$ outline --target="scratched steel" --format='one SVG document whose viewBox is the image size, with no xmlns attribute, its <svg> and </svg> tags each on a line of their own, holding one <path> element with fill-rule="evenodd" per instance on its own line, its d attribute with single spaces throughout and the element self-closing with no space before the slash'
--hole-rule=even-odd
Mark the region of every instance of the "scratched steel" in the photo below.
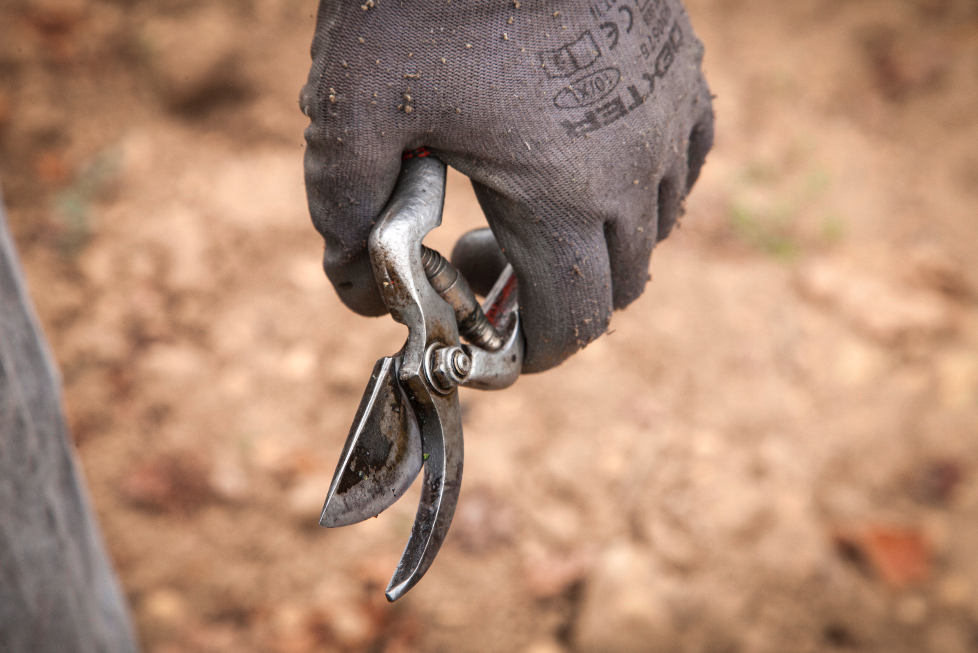
<svg viewBox="0 0 978 653">
<path fill-rule="evenodd" d="M 457 388 L 437 389 L 429 376 L 426 356 L 440 347 L 460 347 L 459 321 L 471 322 L 474 299 L 464 280 L 454 283 L 453 270 L 434 265 L 446 275 L 442 296 L 427 279 L 422 261 L 424 236 L 442 221 L 446 167 L 433 157 L 406 160 L 390 201 L 371 232 L 368 243 L 376 281 L 392 318 L 408 327 L 408 339 L 399 355 L 378 361 L 352 427 L 331 484 L 321 520 L 323 526 L 342 526 L 375 516 L 399 498 L 424 466 L 421 496 L 411 534 L 385 596 L 393 602 L 416 584 L 431 565 L 447 534 L 458 501 L 463 465 L 463 435 Z M 501 331 L 489 351 L 471 343 L 464 346 L 472 361 L 471 372 L 463 383 L 477 389 L 499 389 L 511 385 L 520 374 L 525 344 L 519 325 L 516 280 L 508 265 L 483 309 L 482 321 Z"/>
<path fill-rule="evenodd" d="M 320 520 L 321 526 L 332 527 L 350 525 L 378 515 L 404 494 L 422 469 L 421 438 L 415 415 L 396 377 L 397 363 L 396 358 L 386 357 L 377 361 L 367 388 L 363 396 L 331 484 Z"/>
</svg>

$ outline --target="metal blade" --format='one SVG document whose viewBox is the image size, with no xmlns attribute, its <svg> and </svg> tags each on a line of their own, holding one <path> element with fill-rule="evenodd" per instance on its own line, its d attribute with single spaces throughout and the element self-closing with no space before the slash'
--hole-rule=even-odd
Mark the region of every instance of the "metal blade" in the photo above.
<svg viewBox="0 0 978 653">
<path fill-rule="evenodd" d="M 460 346 L 458 326 L 453 306 L 440 297 L 427 278 L 422 259 L 422 242 L 425 235 L 440 223 L 444 199 L 446 169 L 443 163 L 431 157 L 419 157 L 405 162 L 390 202 L 369 234 L 368 245 L 377 286 L 393 319 L 408 327 L 408 338 L 403 350 L 398 378 L 409 397 L 422 432 L 425 471 L 419 506 L 410 538 L 386 593 L 388 600 L 394 601 L 416 584 L 430 566 L 448 531 L 458 498 L 463 462 L 462 428 L 457 389 L 444 395 L 443 388 L 434 386 L 429 377 L 430 358 L 439 348 Z"/>
<path fill-rule="evenodd" d="M 377 362 L 360 404 L 331 483 L 320 520 L 322 527 L 337 527 L 353 524 L 378 515 L 400 498 L 420 472 L 422 465 L 421 440 L 416 416 L 397 378 L 399 359 L 386 356 Z"/>
<path fill-rule="evenodd" d="M 428 392 L 427 384 L 420 384 L 420 379 L 414 378 L 408 387 L 422 425 L 422 431 L 425 471 L 420 500 L 409 540 L 386 592 L 387 599 L 392 602 L 401 597 L 423 577 L 436 556 L 448 532 L 459 496 L 463 465 L 463 434 L 457 389 L 446 396 Z"/>
</svg>

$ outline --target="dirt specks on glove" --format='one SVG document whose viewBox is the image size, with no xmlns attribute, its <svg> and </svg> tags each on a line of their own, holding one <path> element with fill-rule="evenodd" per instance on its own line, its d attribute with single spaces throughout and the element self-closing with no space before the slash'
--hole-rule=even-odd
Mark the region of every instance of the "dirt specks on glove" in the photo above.
<svg viewBox="0 0 978 653">
<path fill-rule="evenodd" d="M 518 273 L 528 349 L 524 371 L 541 371 L 554 366 L 605 332 L 612 310 L 628 305 L 644 291 L 652 248 L 674 228 L 682 203 L 712 144 L 713 122 L 710 94 L 700 70 L 703 50 L 678 0 L 632 0 L 627 3 L 563 2 L 556 12 L 552 3 L 536 0 L 508 3 L 455 0 L 451 3 L 375 3 L 364 11 L 359 4 L 324 0 L 320 5 L 309 80 L 301 95 L 301 107 L 312 122 L 307 130 L 306 179 L 312 220 L 326 241 L 324 268 L 345 304 L 364 315 L 384 314 L 365 247 L 368 233 L 385 204 L 398 174 L 401 152 L 425 145 L 438 157 L 470 177 L 498 244 Z"/>
</svg>

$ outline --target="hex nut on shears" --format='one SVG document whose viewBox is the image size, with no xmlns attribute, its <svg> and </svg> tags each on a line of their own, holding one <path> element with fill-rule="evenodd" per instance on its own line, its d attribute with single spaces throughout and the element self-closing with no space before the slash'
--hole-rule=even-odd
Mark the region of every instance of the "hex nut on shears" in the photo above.
<svg viewBox="0 0 978 653">
<path fill-rule="evenodd" d="M 448 394 L 456 387 L 466 381 L 472 368 L 472 359 L 460 346 L 442 346 L 437 343 L 432 343 L 426 352 L 425 371 L 429 381 L 435 389 L 444 394 Z"/>
</svg>

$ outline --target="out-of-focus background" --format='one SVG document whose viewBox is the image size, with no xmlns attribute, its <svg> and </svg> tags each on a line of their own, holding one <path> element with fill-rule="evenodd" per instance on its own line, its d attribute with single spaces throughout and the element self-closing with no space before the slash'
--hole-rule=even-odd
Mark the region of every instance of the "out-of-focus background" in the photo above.
<svg viewBox="0 0 978 653">
<path fill-rule="evenodd" d="M 974 0 L 690 0 L 687 5 L 706 48 L 706 74 L 716 95 L 717 140 L 680 228 L 656 250 L 646 295 L 613 320 L 612 331 L 562 367 L 495 394 L 465 391 L 466 471 L 458 513 L 443 551 L 421 584 L 393 607 L 381 594 L 410 531 L 417 493 L 368 523 L 329 532 L 315 523 L 331 474 L 374 360 L 399 348 L 405 331 L 389 319 L 357 318 L 340 305 L 320 270 L 321 241 L 308 222 L 302 183 L 303 127 L 296 97 L 307 73 L 316 2 L 310 0 L 5 0 L 0 7 L 0 177 L 35 302 L 63 372 L 68 416 L 107 541 L 148 653 L 367 651 L 375 652 L 894 651 L 978 651 L 978 21 Z M 465 179 L 451 176 L 445 224 L 428 241 L 446 253 L 459 234 L 484 222 Z"/>
</svg>

